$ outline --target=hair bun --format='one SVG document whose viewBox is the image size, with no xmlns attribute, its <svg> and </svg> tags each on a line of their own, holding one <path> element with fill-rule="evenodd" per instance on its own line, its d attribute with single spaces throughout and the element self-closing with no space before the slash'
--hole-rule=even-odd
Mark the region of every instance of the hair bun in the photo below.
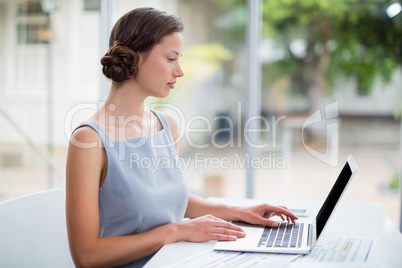
<svg viewBox="0 0 402 268">
<path fill-rule="evenodd" d="M 109 50 L 101 60 L 101 64 L 103 65 L 102 71 L 104 75 L 115 82 L 121 82 L 131 78 L 136 74 L 138 66 L 138 61 L 139 59 L 138 54 L 123 44 L 115 41 Z"/>
</svg>

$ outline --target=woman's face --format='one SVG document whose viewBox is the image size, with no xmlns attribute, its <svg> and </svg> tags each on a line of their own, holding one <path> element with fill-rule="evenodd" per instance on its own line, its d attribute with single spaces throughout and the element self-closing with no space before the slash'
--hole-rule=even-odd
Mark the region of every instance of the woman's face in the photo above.
<svg viewBox="0 0 402 268">
<path fill-rule="evenodd" d="M 162 98 L 166 97 L 175 86 L 178 77 L 182 77 L 184 74 L 179 63 L 179 59 L 182 55 L 183 39 L 182 34 L 178 32 L 175 32 L 164 37 L 160 43 L 155 45 L 149 53 L 139 53 L 139 68 L 135 80 L 139 86 L 140 89 L 145 95 Z"/>
</svg>

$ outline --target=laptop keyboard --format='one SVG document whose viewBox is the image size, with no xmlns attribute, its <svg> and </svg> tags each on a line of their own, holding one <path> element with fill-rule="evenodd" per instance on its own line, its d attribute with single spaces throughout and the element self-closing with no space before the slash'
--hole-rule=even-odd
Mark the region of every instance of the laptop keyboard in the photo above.
<svg viewBox="0 0 402 268">
<path fill-rule="evenodd" d="M 258 244 L 258 247 L 267 247 L 278 248 L 276 247 L 285 248 L 297 248 L 301 247 L 302 237 L 304 227 L 304 223 L 298 223 L 292 224 L 294 223 L 281 222 L 283 223 L 279 223 L 279 226 L 274 228 L 269 227 L 265 227 L 262 235 Z"/>
</svg>

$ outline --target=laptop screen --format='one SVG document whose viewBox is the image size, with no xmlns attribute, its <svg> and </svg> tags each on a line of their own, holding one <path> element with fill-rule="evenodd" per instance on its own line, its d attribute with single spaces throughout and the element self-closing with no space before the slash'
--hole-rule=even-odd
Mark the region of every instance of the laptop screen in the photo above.
<svg viewBox="0 0 402 268">
<path fill-rule="evenodd" d="M 341 197 L 343 192 L 346 187 L 352 176 L 352 171 L 348 161 L 347 161 L 334 185 L 331 190 L 317 215 L 316 220 L 316 226 L 317 238 L 319 237 L 324 227 L 337 204 Z"/>
</svg>

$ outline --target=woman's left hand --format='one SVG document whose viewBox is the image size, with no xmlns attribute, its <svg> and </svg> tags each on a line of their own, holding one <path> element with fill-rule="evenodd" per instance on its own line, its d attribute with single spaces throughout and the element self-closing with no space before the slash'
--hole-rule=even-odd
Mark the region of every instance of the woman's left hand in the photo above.
<svg viewBox="0 0 402 268">
<path fill-rule="evenodd" d="M 268 219 L 274 216 L 279 216 L 283 221 L 294 222 L 299 218 L 293 214 L 290 210 L 283 206 L 275 206 L 267 204 L 263 204 L 250 207 L 238 207 L 234 208 L 234 213 L 235 219 L 233 220 L 239 221 L 243 221 L 251 224 L 266 225 L 264 226 L 276 227 L 278 226 L 278 222 Z"/>
</svg>

